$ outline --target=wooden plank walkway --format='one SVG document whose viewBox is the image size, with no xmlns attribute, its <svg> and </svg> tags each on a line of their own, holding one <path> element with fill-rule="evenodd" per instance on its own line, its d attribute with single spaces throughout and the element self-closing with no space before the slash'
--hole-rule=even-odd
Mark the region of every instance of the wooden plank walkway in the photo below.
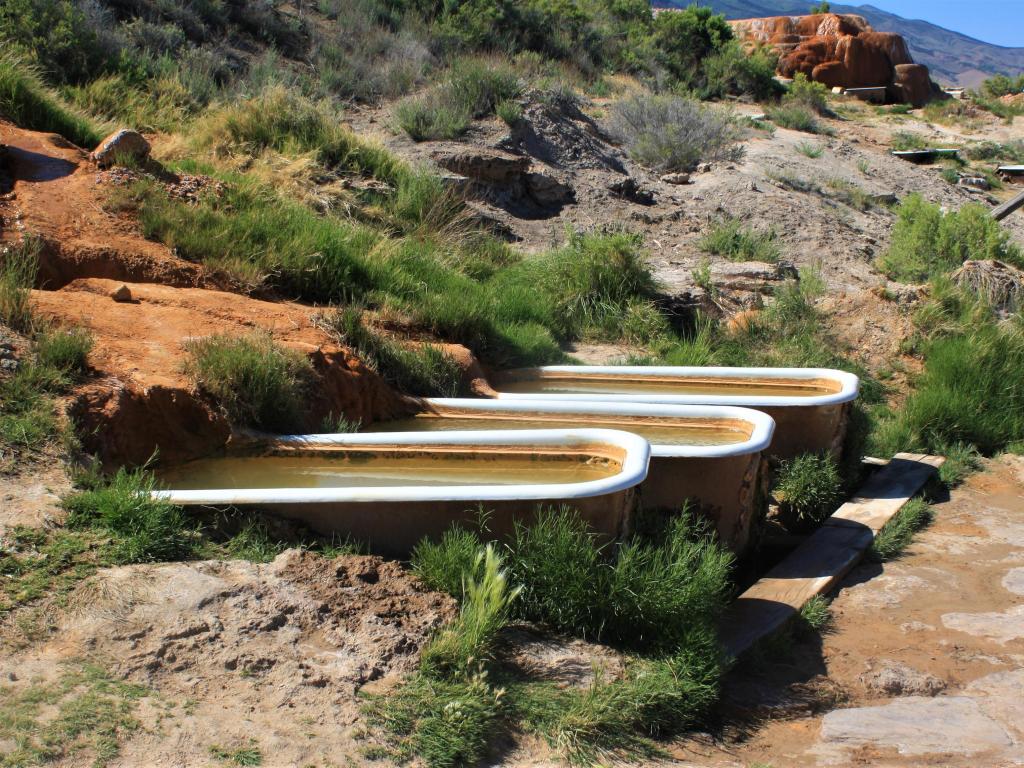
<svg viewBox="0 0 1024 768">
<path fill-rule="evenodd" d="M 1024 191 L 1023 191 L 1010 200 L 997 207 L 992 210 L 991 215 L 996 221 L 1000 221 L 1024 205 Z"/>
<path fill-rule="evenodd" d="M 832 589 L 863 556 L 881 529 L 927 481 L 944 462 L 944 457 L 900 453 L 868 479 L 856 495 L 841 507 L 783 561 L 741 595 L 729 609 L 721 627 L 721 639 L 729 656 L 738 657 L 762 638 L 780 629 L 797 614 L 807 601 Z"/>
</svg>

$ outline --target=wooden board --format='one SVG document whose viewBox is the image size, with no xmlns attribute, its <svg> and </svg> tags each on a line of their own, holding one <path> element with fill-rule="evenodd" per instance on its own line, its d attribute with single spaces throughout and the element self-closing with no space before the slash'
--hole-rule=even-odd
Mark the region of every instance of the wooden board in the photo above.
<svg viewBox="0 0 1024 768">
<path fill-rule="evenodd" d="M 863 556 L 877 533 L 927 481 L 946 460 L 942 457 L 900 453 L 868 479 L 853 499 L 843 505 L 812 535 L 778 565 L 741 595 L 730 607 L 722 623 L 721 637 L 728 656 L 737 657 L 762 638 L 778 630 L 794 617 L 808 600 L 831 590 Z"/>
<path fill-rule="evenodd" d="M 1010 200 L 993 209 L 991 213 L 992 217 L 997 221 L 1001 220 L 1023 206 L 1024 206 L 1024 191 L 1023 191 Z"/>
</svg>

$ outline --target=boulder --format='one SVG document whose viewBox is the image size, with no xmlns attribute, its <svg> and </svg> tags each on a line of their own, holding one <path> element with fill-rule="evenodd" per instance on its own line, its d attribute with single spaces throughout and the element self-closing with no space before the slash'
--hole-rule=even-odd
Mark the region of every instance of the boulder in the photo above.
<svg viewBox="0 0 1024 768">
<path fill-rule="evenodd" d="M 677 172 L 675 173 L 669 173 L 661 176 L 660 180 L 665 183 L 676 185 L 682 185 L 689 184 L 690 180 L 690 174 L 681 172 Z"/>
<path fill-rule="evenodd" d="M 929 101 L 933 94 L 933 88 L 927 67 L 919 64 L 900 64 L 895 66 L 895 73 L 891 87 L 891 97 L 894 101 L 911 104 L 915 107 L 921 107 Z"/>
<path fill-rule="evenodd" d="M 118 160 L 130 159 L 136 162 L 143 162 L 148 158 L 151 150 L 149 142 L 139 133 L 133 130 L 121 129 L 106 137 L 89 156 L 99 167 L 106 168 L 116 164 Z"/>
<path fill-rule="evenodd" d="M 511 184 L 519 181 L 531 164 L 530 157 L 513 154 L 499 150 L 479 147 L 459 147 L 435 151 L 432 156 L 435 162 L 444 169 L 477 181 L 493 184 Z"/>
<path fill-rule="evenodd" d="M 531 171 L 525 175 L 526 190 L 529 196 L 540 205 L 546 207 L 558 207 L 575 201 L 575 191 L 573 187 L 548 173 L 540 171 Z"/>
<path fill-rule="evenodd" d="M 121 284 L 119 287 L 110 292 L 110 296 L 113 301 L 121 303 L 131 302 L 133 297 L 130 289 L 125 284 Z"/>
</svg>

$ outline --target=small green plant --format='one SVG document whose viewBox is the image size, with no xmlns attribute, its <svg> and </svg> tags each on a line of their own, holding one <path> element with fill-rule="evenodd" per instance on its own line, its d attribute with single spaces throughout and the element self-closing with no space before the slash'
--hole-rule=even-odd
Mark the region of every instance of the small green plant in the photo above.
<svg viewBox="0 0 1024 768">
<path fill-rule="evenodd" d="M 471 120 L 466 112 L 452 105 L 443 102 L 437 94 L 429 93 L 424 95 L 410 98 L 398 104 L 395 109 L 395 118 L 399 127 L 416 141 L 452 140 L 462 136 L 470 128 Z"/>
<path fill-rule="evenodd" d="M 443 534 L 442 538 L 436 542 L 425 539 L 418 543 L 412 552 L 411 561 L 413 569 L 428 588 L 450 594 L 458 599 L 462 600 L 464 583 L 467 578 L 474 579 L 478 577 L 479 555 L 481 544 L 479 537 L 471 531 L 454 525 Z"/>
<path fill-rule="evenodd" d="M 698 242 L 698 247 L 704 252 L 723 256 L 732 261 L 760 261 L 774 263 L 780 258 L 780 251 L 774 229 L 763 232 L 744 226 L 739 219 L 728 219 L 715 225 L 713 229 Z"/>
<path fill-rule="evenodd" d="M 523 117 L 523 110 L 522 106 L 519 102 L 512 100 L 504 100 L 496 105 L 495 109 L 497 116 L 511 128 L 515 127 L 519 124 Z"/>
<path fill-rule="evenodd" d="M 877 562 L 881 562 L 893 559 L 899 556 L 911 542 L 914 535 L 917 531 L 929 525 L 934 515 L 934 511 L 924 499 L 916 498 L 907 502 L 894 517 L 887 522 L 875 537 L 868 555 L 869 558 Z"/>
<path fill-rule="evenodd" d="M 157 487 L 153 474 L 141 469 L 131 471 L 121 468 L 107 483 L 95 488 L 75 493 L 65 498 L 62 504 L 69 513 L 68 526 L 72 529 L 98 529 L 115 536 L 111 557 L 116 563 L 154 562 L 186 559 L 195 547 L 195 536 L 180 508 L 152 496 Z"/>
<path fill-rule="evenodd" d="M 223 762 L 239 766 L 259 766 L 263 764 L 263 754 L 259 747 L 253 743 L 245 746 L 241 746 L 231 749 L 216 745 L 210 745 L 209 750 L 211 756 Z"/>
<path fill-rule="evenodd" d="M 32 331 L 33 317 L 30 302 L 30 292 L 34 284 L 38 268 L 39 254 L 42 246 L 39 238 L 27 236 L 19 244 L 8 247 L 0 253 L 0 322 L 15 330 L 25 333 Z"/>
<path fill-rule="evenodd" d="M 264 429 L 283 431 L 294 429 L 301 424 L 303 416 L 303 395 L 314 374 L 309 360 L 299 353 L 279 347 L 268 334 L 259 333 L 246 337 L 236 337 L 216 335 L 188 342 L 185 347 L 189 355 L 186 371 L 197 383 L 201 389 L 216 398 L 235 422 Z"/>
<path fill-rule="evenodd" d="M 813 15 L 827 14 L 831 12 L 830 2 L 824 1 L 811 6 L 809 13 Z"/>
<path fill-rule="evenodd" d="M 36 353 L 39 364 L 56 370 L 66 375 L 76 375 L 84 373 L 87 369 L 88 355 L 93 348 L 94 342 L 92 335 L 84 329 L 60 329 L 43 332 L 36 341 Z"/>
<path fill-rule="evenodd" d="M 701 161 L 739 160 L 743 154 L 738 127 L 728 114 L 683 97 L 664 95 L 646 95 L 631 98 L 615 104 L 612 117 L 612 129 L 614 136 L 626 146 L 631 156 L 639 163 L 663 171 L 690 171 Z"/>
<path fill-rule="evenodd" d="M 842 497 L 842 480 L 835 460 L 830 456 L 815 454 L 804 454 L 781 463 L 774 491 L 779 503 L 780 518 L 790 531 L 804 531 L 814 528 L 834 512 L 836 506 Z"/>
<path fill-rule="evenodd" d="M 829 604 L 826 598 L 821 595 L 815 595 L 802 606 L 799 617 L 800 623 L 807 629 L 814 632 L 821 632 L 828 626 L 831 621 L 831 612 Z"/>
<path fill-rule="evenodd" d="M 949 167 L 945 167 L 940 173 L 941 178 L 948 183 L 954 186 L 958 184 L 960 177 L 959 173 L 955 168 Z"/>
<path fill-rule="evenodd" d="M 924 137 L 919 134 L 903 131 L 899 131 L 892 134 L 891 145 L 893 150 L 900 151 L 921 150 L 927 148 L 927 143 Z"/>
<path fill-rule="evenodd" d="M 808 142 L 801 142 L 796 145 L 796 150 L 801 154 L 812 159 L 818 159 L 824 154 L 824 147 L 820 145 L 815 145 Z"/>
<path fill-rule="evenodd" d="M 784 106 L 799 106 L 810 110 L 819 115 L 824 115 L 828 113 L 828 88 L 823 84 L 812 80 L 802 73 L 797 73 L 782 100 Z"/>
<path fill-rule="evenodd" d="M 834 197 L 846 205 L 859 211 L 866 211 L 876 206 L 875 198 L 851 181 L 833 177 L 826 182 L 828 189 L 832 191 Z"/>
<path fill-rule="evenodd" d="M 870 174 L 871 167 L 869 162 L 866 159 L 862 158 L 857 161 L 857 167 L 860 173 L 866 176 Z"/>
<path fill-rule="evenodd" d="M 712 276 L 710 260 L 705 257 L 700 262 L 691 272 L 692 277 L 695 285 L 706 291 L 709 296 L 713 296 L 717 293 Z"/>
<path fill-rule="evenodd" d="M 226 543 L 224 547 L 226 554 L 232 558 L 262 563 L 269 562 L 286 549 L 288 544 L 274 538 L 266 524 L 258 519 L 249 519 L 242 526 Z"/>
<path fill-rule="evenodd" d="M 769 108 L 767 112 L 769 118 L 779 126 L 787 129 L 817 134 L 826 132 L 818 121 L 813 111 L 805 106 L 794 104 L 784 104 L 779 106 Z"/>
</svg>

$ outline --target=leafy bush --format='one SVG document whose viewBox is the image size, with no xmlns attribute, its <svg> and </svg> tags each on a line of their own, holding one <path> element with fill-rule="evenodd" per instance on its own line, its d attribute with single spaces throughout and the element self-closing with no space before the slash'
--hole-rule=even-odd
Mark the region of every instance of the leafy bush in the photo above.
<svg viewBox="0 0 1024 768">
<path fill-rule="evenodd" d="M 803 73 L 797 73 L 783 98 L 783 104 L 787 106 L 798 106 L 810 110 L 819 115 L 828 115 L 828 89 L 824 84 L 811 80 Z"/>
<path fill-rule="evenodd" d="M 41 242 L 38 238 L 27 236 L 18 244 L 9 246 L 0 253 L 0 322 L 17 331 L 28 332 L 32 329 L 33 317 L 30 301 L 30 293 L 36 279 Z"/>
<path fill-rule="evenodd" d="M 102 138 L 100 131 L 90 120 L 71 109 L 55 94 L 47 88 L 38 72 L 14 51 L 8 48 L 0 53 L 0 111 L 5 117 L 23 128 L 39 131 L 57 133 L 82 147 L 90 148 L 96 145 Z"/>
<path fill-rule="evenodd" d="M 896 151 L 905 151 L 926 149 L 927 145 L 925 138 L 919 134 L 905 131 L 899 131 L 892 134 L 891 145 L 892 149 Z"/>
<path fill-rule="evenodd" d="M 312 365 L 301 353 L 279 347 L 268 334 L 258 334 L 245 337 L 215 335 L 188 342 L 185 346 L 189 356 L 185 369 L 202 390 L 213 396 L 225 409 L 231 419 L 237 423 L 274 431 L 290 431 L 302 425 L 304 393 L 313 376 Z"/>
<path fill-rule="evenodd" d="M 658 61 L 683 88 L 700 88 L 703 62 L 733 38 L 732 30 L 723 15 L 717 15 L 708 7 L 692 5 L 684 10 L 660 13 L 655 18 L 652 36 L 652 41 L 659 53 Z"/>
<path fill-rule="evenodd" d="M 700 94 L 702 98 L 720 98 L 729 95 L 747 95 L 759 101 L 765 101 L 775 98 L 784 90 L 775 78 L 778 57 L 769 48 L 759 48 L 748 54 L 737 41 L 730 41 L 722 46 L 718 52 L 706 58 L 703 64 L 706 82 Z"/>
<path fill-rule="evenodd" d="M 466 112 L 451 104 L 444 102 L 438 93 L 432 92 L 427 94 L 408 99 L 400 103 L 395 110 L 395 117 L 400 128 L 416 141 L 453 140 L 463 135 L 469 128 L 471 121 Z"/>
<path fill-rule="evenodd" d="M 889 249 L 878 261 L 878 268 L 893 279 L 905 282 L 919 282 L 955 269 L 968 259 L 997 259 L 1019 266 L 1024 266 L 1024 259 L 1019 248 L 1011 242 L 1008 233 L 995 222 L 983 206 L 972 204 L 944 214 L 938 205 L 927 203 L 920 195 L 914 194 L 905 199 L 900 205 Z"/>
<path fill-rule="evenodd" d="M 981 85 L 980 90 L 983 95 L 992 98 L 999 98 L 1006 95 L 1017 94 L 1024 92 L 1024 73 L 1015 77 L 1011 77 L 1004 75 L 999 75 L 986 79 Z"/>
<path fill-rule="evenodd" d="M 508 99 L 498 103 L 495 108 L 497 116 L 510 127 L 515 127 L 522 120 L 523 114 L 523 107 L 515 100 Z"/>
<path fill-rule="evenodd" d="M 180 508 L 151 496 L 156 487 L 152 474 L 140 469 L 131 471 L 122 468 L 107 484 L 94 489 L 75 493 L 62 502 L 69 513 L 68 526 L 74 529 L 97 528 L 116 537 L 112 550 L 114 561 L 121 563 L 156 562 L 183 559 L 189 556 L 194 547 L 194 537 Z"/>
<path fill-rule="evenodd" d="M 612 131 L 616 138 L 625 144 L 630 154 L 637 162 L 664 171 L 691 171 L 700 161 L 737 160 L 743 156 L 737 126 L 729 115 L 686 98 L 664 95 L 642 95 L 617 103 L 614 107 L 612 117 Z"/>
<path fill-rule="evenodd" d="M 803 454 L 783 463 L 780 467 L 774 491 L 779 501 L 780 517 L 788 529 L 795 532 L 804 531 L 819 524 L 833 513 L 842 496 L 842 482 L 836 462 L 831 456 L 815 454 Z"/>
<path fill-rule="evenodd" d="M 732 261 L 761 261 L 773 263 L 779 260 L 780 251 L 776 242 L 777 236 L 773 228 L 764 233 L 744 226 L 739 219 L 729 219 L 715 225 L 713 229 L 698 242 L 698 247 L 705 252 L 723 256 Z"/>
</svg>

